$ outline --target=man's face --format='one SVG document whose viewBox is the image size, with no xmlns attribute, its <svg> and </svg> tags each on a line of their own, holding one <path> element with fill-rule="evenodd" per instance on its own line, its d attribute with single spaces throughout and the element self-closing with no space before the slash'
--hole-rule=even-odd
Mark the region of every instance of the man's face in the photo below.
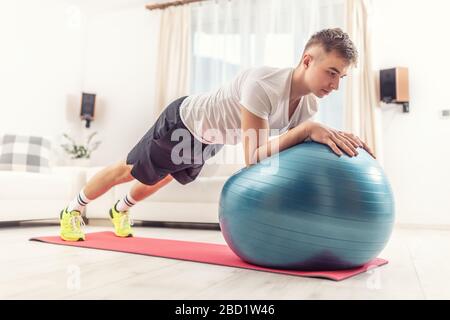
<svg viewBox="0 0 450 320">
<path fill-rule="evenodd" d="M 304 64 L 308 64 L 305 75 L 305 80 L 311 92 L 320 99 L 330 94 L 334 90 L 338 90 L 339 88 L 340 80 L 346 76 L 349 66 L 348 62 L 333 51 L 328 54 L 321 49 L 312 53 L 310 57 L 305 56 L 303 62 Z"/>
</svg>

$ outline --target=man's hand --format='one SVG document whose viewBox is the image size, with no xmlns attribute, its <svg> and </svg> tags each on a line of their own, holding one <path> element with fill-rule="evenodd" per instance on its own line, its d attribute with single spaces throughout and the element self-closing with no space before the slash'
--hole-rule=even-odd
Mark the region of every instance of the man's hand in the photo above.
<svg viewBox="0 0 450 320">
<path fill-rule="evenodd" d="M 341 156 L 343 155 L 342 151 L 346 152 L 350 157 L 356 156 L 358 155 L 357 148 L 360 147 L 365 149 L 372 157 L 376 158 L 374 154 L 370 148 L 360 139 L 356 136 L 350 133 L 347 133 L 333 129 L 318 123 L 309 121 L 305 124 L 307 125 L 309 138 L 314 141 L 329 146 L 337 155 Z"/>
</svg>

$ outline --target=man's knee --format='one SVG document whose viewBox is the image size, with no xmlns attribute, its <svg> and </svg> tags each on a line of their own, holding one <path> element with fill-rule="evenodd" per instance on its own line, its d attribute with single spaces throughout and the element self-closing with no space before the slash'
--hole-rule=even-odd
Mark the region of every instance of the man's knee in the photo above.
<svg viewBox="0 0 450 320">
<path fill-rule="evenodd" d="M 131 174 L 131 169 L 132 171 L 133 165 L 126 164 L 126 161 L 120 161 L 113 166 L 113 171 L 118 183 L 127 182 L 133 180 L 134 178 Z"/>
<path fill-rule="evenodd" d="M 158 185 L 163 186 L 169 183 L 173 180 L 175 179 L 169 174 L 168 175 L 157 183 Z"/>
</svg>

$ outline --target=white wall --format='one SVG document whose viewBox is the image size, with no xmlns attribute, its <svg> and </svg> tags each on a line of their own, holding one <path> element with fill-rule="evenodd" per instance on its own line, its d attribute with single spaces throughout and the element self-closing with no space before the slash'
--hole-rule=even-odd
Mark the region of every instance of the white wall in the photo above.
<svg viewBox="0 0 450 320">
<path fill-rule="evenodd" d="M 154 123 L 153 109 L 156 51 L 159 29 L 158 11 L 147 11 L 143 4 L 139 3 L 128 7 L 92 14 L 89 18 L 86 37 L 84 75 L 82 87 L 85 92 L 93 92 L 97 94 L 96 119 L 92 124 L 91 131 L 98 130 L 100 139 L 104 142 L 99 151 L 93 154 L 92 163 L 98 165 L 104 165 L 120 159 L 124 159 L 129 151 Z"/>
<path fill-rule="evenodd" d="M 62 0 L 45 0 L 39 1 L 24 0 L 20 1 L 0 1 L 0 133 L 12 132 L 40 134 L 53 136 L 67 128 L 66 110 L 69 102 L 68 96 L 79 93 L 82 75 L 81 66 L 82 28 L 78 28 L 76 19 L 83 19 L 79 14 L 74 21 L 70 10 L 71 2 Z"/>
<path fill-rule="evenodd" d="M 449 90 L 450 66 L 447 61 L 450 56 L 450 48 L 448 32 L 450 25 L 448 14 L 450 10 L 450 2 L 445 0 L 412 1 L 403 0 L 375 0 L 374 4 L 373 45 L 375 68 L 381 69 L 399 66 L 408 67 L 410 72 L 410 114 L 402 114 L 400 106 L 387 105 L 383 107 L 382 116 L 383 158 L 384 166 L 393 186 L 396 202 L 398 223 L 443 224 L 450 225 L 450 120 L 441 119 L 438 111 L 442 109 L 450 109 Z"/>
<path fill-rule="evenodd" d="M 58 145 L 63 142 L 62 133 L 67 132 L 81 142 L 92 132 L 98 131 L 102 144 L 92 157 L 92 165 L 105 165 L 125 157 L 128 151 L 146 131 L 154 120 L 152 110 L 156 35 L 158 35 L 158 11 L 151 12 L 145 9 L 146 0 L 43 0 L 38 2 L 30 0 L 0 2 L 0 30 L 1 34 L 0 51 L 0 133 L 15 133 L 45 135 L 54 139 L 57 164 L 63 164 L 68 160 Z M 79 118 L 81 91 L 97 93 L 96 118 L 89 129 L 85 129 Z"/>
</svg>

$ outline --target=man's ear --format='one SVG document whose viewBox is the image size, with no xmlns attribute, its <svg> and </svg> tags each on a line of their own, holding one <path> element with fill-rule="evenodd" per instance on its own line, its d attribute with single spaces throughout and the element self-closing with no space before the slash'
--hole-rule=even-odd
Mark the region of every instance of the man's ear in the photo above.
<svg viewBox="0 0 450 320">
<path fill-rule="evenodd" d="M 306 70 L 309 67 L 313 59 L 313 58 L 310 54 L 306 53 L 308 54 L 305 54 L 302 60 L 302 63 Z"/>
</svg>

